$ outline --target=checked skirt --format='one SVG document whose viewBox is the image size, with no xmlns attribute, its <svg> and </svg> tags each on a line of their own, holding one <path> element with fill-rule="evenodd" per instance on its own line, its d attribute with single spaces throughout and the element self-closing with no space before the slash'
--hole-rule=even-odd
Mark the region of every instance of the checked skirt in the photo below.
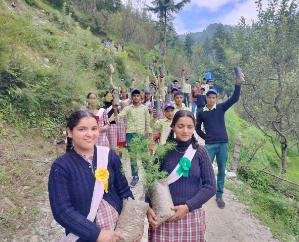
<svg viewBox="0 0 299 242">
<path fill-rule="evenodd" d="M 110 230 L 114 231 L 114 230 L 116 226 L 119 215 L 117 211 L 106 201 L 103 199 L 102 199 L 98 208 L 95 221 L 98 227 L 102 228 L 100 229 Z"/>
<path fill-rule="evenodd" d="M 167 222 L 162 224 L 155 230 L 150 230 L 149 237 L 149 242 L 205 242 L 204 237 L 206 229 L 205 218 L 205 214 L 204 210 L 200 208 L 193 211 L 187 214 L 184 218 L 177 221 Z"/>
</svg>

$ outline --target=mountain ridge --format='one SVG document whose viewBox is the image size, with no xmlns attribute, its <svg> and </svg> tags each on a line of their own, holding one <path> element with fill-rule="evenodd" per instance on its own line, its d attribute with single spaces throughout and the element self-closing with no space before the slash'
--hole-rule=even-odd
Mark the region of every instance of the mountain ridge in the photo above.
<svg viewBox="0 0 299 242">
<path fill-rule="evenodd" d="M 179 37 L 183 42 L 188 34 L 192 34 L 191 35 L 193 39 L 196 43 L 202 44 L 208 39 L 212 38 L 216 31 L 218 27 L 222 26 L 224 29 L 224 30 L 228 32 L 232 30 L 234 27 L 230 25 L 224 25 L 220 23 L 215 23 L 208 25 L 203 31 L 199 32 L 192 32 L 186 34 L 180 35 L 179 36 Z"/>
</svg>

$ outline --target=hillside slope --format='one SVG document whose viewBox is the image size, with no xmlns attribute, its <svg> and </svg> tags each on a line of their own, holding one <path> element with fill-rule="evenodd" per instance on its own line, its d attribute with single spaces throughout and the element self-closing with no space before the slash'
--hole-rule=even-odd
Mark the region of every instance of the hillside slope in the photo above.
<svg viewBox="0 0 299 242">
<path fill-rule="evenodd" d="M 16 7 L 11 7 L 11 1 L 0 1 L 0 77 L 1 81 L 0 88 L 0 109 L 5 119 L 17 126 L 30 127 L 34 126 L 51 127 L 58 123 L 63 122 L 65 116 L 72 108 L 84 104 L 86 94 L 92 90 L 102 95 L 109 85 L 108 65 L 113 64 L 115 71 L 112 79 L 117 82 L 122 78 L 144 76 L 145 71 L 143 67 L 133 59 L 128 61 L 128 51 L 118 51 L 113 47 L 105 48 L 100 38 L 92 34 L 89 29 L 83 29 L 78 22 L 74 21 L 70 15 L 66 15 L 42 1 L 36 0 L 31 7 L 23 1 L 16 1 Z"/>
</svg>

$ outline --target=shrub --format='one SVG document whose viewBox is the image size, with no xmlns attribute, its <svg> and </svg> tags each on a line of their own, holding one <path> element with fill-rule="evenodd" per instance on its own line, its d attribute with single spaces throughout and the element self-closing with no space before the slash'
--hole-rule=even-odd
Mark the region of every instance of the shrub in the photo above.
<svg viewBox="0 0 299 242">
<path fill-rule="evenodd" d="M 28 5 L 33 6 L 35 5 L 35 0 L 25 0 L 25 1 Z"/>
<path fill-rule="evenodd" d="M 64 1 L 65 0 L 48 0 L 48 2 L 52 4 L 54 6 L 60 9 L 63 7 Z"/>
</svg>

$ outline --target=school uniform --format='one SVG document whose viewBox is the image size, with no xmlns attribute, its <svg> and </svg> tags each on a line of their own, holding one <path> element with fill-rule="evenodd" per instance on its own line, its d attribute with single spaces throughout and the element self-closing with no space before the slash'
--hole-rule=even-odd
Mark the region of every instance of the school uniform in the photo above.
<svg viewBox="0 0 299 242">
<path fill-rule="evenodd" d="M 127 121 L 127 117 L 123 117 L 123 118 L 118 119 L 116 123 L 117 123 L 118 133 L 117 142 L 117 146 L 120 147 L 125 147 L 126 145 L 126 135 Z M 128 98 L 129 99 L 121 100 L 120 102 L 120 106 L 122 111 L 126 105 L 127 107 L 130 103 L 132 101 Z"/>
<path fill-rule="evenodd" d="M 135 107 L 132 103 L 131 105 L 124 107 L 124 109 L 118 114 L 117 118 L 119 119 L 127 116 L 126 142 L 128 147 L 129 152 L 131 151 L 130 148 L 130 142 L 138 135 L 144 135 L 151 134 L 150 119 L 150 115 L 148 109 L 145 105 L 141 104 Z M 132 176 L 138 176 L 137 165 L 135 161 L 131 159 L 131 168 Z"/>
<path fill-rule="evenodd" d="M 109 119 L 113 116 L 114 112 L 114 110 L 112 106 L 112 103 L 105 103 L 105 107 L 109 120 L 110 120 L 109 123 L 110 124 L 108 129 L 107 134 L 110 146 L 111 149 L 116 150 L 117 146 L 118 134 L 118 128 L 115 120 L 113 120 Z"/>
<path fill-rule="evenodd" d="M 54 161 L 51 168 L 49 178 L 48 187 L 50 203 L 53 215 L 55 219 L 65 230 L 66 234 L 72 233 L 80 237 L 79 242 L 95 242 L 99 235 L 102 228 L 97 226 L 95 222 L 87 220 L 87 216 L 90 210 L 91 203 L 95 182 L 95 178 L 93 172 L 96 168 L 96 162 L 97 158 L 96 149 L 93 158 L 92 165 L 89 163 L 73 149 L 72 149 Z M 125 177 L 121 172 L 121 162 L 119 158 L 111 149 L 108 156 L 108 164 L 107 168 L 109 172 L 108 189 L 108 193 L 104 193 L 101 206 L 107 207 L 115 213 L 119 215 L 122 209 L 123 200 L 129 197 L 133 197 Z"/>
<path fill-rule="evenodd" d="M 181 177 L 175 182 L 170 184 L 169 187 L 172 199 L 175 206 L 187 204 L 189 212 L 185 217 L 177 221 L 167 222 L 162 223 L 156 230 L 150 230 L 149 241 L 154 242 L 165 242 L 170 241 L 179 242 L 183 241 L 188 242 L 204 241 L 205 225 L 205 214 L 201 206 L 205 203 L 215 194 L 216 190 L 214 174 L 210 160 L 206 150 L 202 145 L 196 151 L 191 163 L 191 166 L 188 177 Z M 191 143 L 191 141 L 186 142 L 177 142 L 175 149 L 166 154 L 161 165 L 161 169 L 165 171 L 169 174 L 175 169 L 180 159 Z"/>
<path fill-rule="evenodd" d="M 171 125 L 172 120 L 171 120 L 167 118 L 157 120 L 153 125 L 153 128 L 154 130 L 159 132 L 160 134 L 160 138 L 159 144 L 163 145 L 164 144 L 165 144 L 168 137 L 170 133 L 171 129 L 170 125 Z"/>
<path fill-rule="evenodd" d="M 224 189 L 225 171 L 228 154 L 228 137 L 225 124 L 225 112 L 235 103 L 239 100 L 241 87 L 240 85 L 235 85 L 234 93 L 228 100 L 220 104 L 216 104 L 209 110 L 206 105 L 201 112 L 198 112 L 197 117 L 196 132 L 201 138 L 205 140 L 206 147 L 208 151 L 211 161 L 213 161 L 216 157 L 218 169 L 217 180 L 217 190 L 216 197 L 221 199 Z M 205 132 L 201 129 L 202 123 L 203 124 Z"/>
<path fill-rule="evenodd" d="M 183 102 L 182 105 L 182 107 L 178 107 L 174 102 L 174 107 L 175 107 L 174 111 L 174 115 L 177 111 L 184 110 L 190 111 L 191 110 L 187 107 L 186 106 Z"/>
<path fill-rule="evenodd" d="M 206 104 L 206 95 L 205 95 L 200 94 L 196 96 L 196 100 L 197 112 L 198 112 L 202 111 L 204 107 Z"/>
</svg>

